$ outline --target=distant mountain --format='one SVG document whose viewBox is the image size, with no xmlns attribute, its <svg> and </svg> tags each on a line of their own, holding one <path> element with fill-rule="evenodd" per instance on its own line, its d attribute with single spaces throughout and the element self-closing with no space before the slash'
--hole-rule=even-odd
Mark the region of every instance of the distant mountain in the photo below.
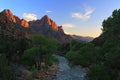
<svg viewBox="0 0 120 80">
<path fill-rule="evenodd" d="M 29 23 L 29 27 L 30 27 L 37 32 L 46 36 L 47 37 L 60 41 L 64 41 L 62 42 L 67 41 L 71 41 L 72 39 L 72 37 L 68 35 L 65 34 L 63 29 L 62 26 L 57 26 L 57 24 L 51 19 L 46 15 L 41 18 L 42 19 L 31 21 Z"/>
<path fill-rule="evenodd" d="M 49 38 L 51 38 L 61 42 L 71 41 L 72 39 L 73 38 L 69 35 L 67 35 L 65 34 L 63 29 L 62 26 L 57 26 L 57 24 L 51 19 L 46 15 L 44 16 L 40 19 L 28 22 L 26 20 L 22 19 L 21 20 L 18 16 L 14 15 L 13 14 L 9 9 L 7 9 L 3 10 L 0 14 L 0 34 L 3 34 L 8 36 L 13 37 L 17 39 L 18 38 L 24 37 L 26 38 L 30 38 L 34 35 L 36 34 L 39 35 L 43 35 Z"/>
<path fill-rule="evenodd" d="M 91 37 L 88 37 L 90 36 L 86 37 L 75 35 L 71 35 L 72 38 L 79 41 L 84 42 L 89 42 L 93 40 L 95 38 Z"/>
</svg>

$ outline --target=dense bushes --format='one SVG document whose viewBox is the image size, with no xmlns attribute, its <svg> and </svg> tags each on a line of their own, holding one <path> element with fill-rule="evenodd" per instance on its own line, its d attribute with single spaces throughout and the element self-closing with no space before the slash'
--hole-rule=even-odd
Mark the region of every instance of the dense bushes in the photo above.
<svg viewBox="0 0 120 80">
<path fill-rule="evenodd" d="M 40 58 L 41 55 L 39 53 L 39 48 L 35 47 L 32 47 L 32 48 L 25 50 L 23 56 L 22 54 L 23 61 L 24 59 L 24 64 L 27 65 L 37 64 L 35 63 L 37 62 L 41 59 Z"/>
<path fill-rule="evenodd" d="M 29 65 L 33 66 L 31 65 L 36 65 L 37 69 L 40 70 L 41 68 L 41 63 L 44 62 L 46 66 L 52 65 L 56 60 L 52 55 L 52 54 L 57 52 L 57 47 L 58 43 L 56 41 L 49 39 L 48 39 L 43 36 L 34 36 L 32 39 L 32 47 L 24 51 L 24 54 L 22 56 L 24 65 L 25 64 Z"/>
<path fill-rule="evenodd" d="M 90 67 L 90 71 L 88 75 L 88 79 L 91 80 L 115 80 L 113 79 L 112 78 L 112 77 L 108 68 L 102 64 L 94 64 L 96 65 L 93 65 Z"/>
<path fill-rule="evenodd" d="M 50 54 L 48 55 L 46 55 L 45 58 L 45 64 L 49 66 L 50 66 L 54 63 L 57 63 L 58 61 L 58 59 L 52 55 Z"/>
<path fill-rule="evenodd" d="M 10 65 L 19 64 L 27 66 L 27 70 L 29 68 L 31 70 L 33 69 L 33 65 L 35 70 L 39 69 L 40 71 L 41 65 L 40 67 L 41 62 L 45 62 L 46 67 L 47 66 L 51 65 L 55 62 L 57 61 L 56 58 L 53 57 L 52 54 L 57 52 L 57 47 L 59 44 L 59 43 L 53 40 L 47 38 L 43 36 L 35 36 L 31 39 L 28 39 L 24 37 L 22 38 L 16 39 L 13 37 L 9 37 L 4 35 L 0 35 L 0 80 L 16 80 L 17 75 L 16 77 L 15 73 L 16 74 L 14 70 L 15 70 L 17 69 L 12 69 L 13 66 Z"/>
<path fill-rule="evenodd" d="M 7 79 L 12 80 L 16 80 L 16 76 L 14 70 L 11 65 L 13 64 L 20 63 L 21 61 L 21 56 L 23 53 L 25 49 L 27 49 L 29 41 L 27 41 L 29 40 L 23 37 L 23 38 L 16 39 L 13 37 L 12 36 L 0 35 L 0 80 L 9 80 Z"/>
<path fill-rule="evenodd" d="M 9 80 L 7 79 L 12 80 L 17 80 L 16 76 L 14 71 L 10 65 L 8 65 L 8 63 L 7 59 L 5 55 L 0 55 L 0 80 Z"/>
<path fill-rule="evenodd" d="M 68 52 L 70 49 L 70 43 L 66 42 L 65 42 L 61 44 L 60 44 L 58 48 L 58 51 L 59 55 L 65 55 L 67 51 Z"/>
<path fill-rule="evenodd" d="M 117 47 L 114 47 L 108 51 L 105 55 L 105 60 L 108 66 L 110 66 L 112 68 L 116 68 L 120 69 L 120 46 L 115 46 Z"/>
<path fill-rule="evenodd" d="M 88 44 L 84 44 L 84 46 L 80 46 L 82 47 L 76 50 L 72 50 L 67 53 L 66 56 L 72 65 L 73 64 L 78 64 L 79 66 L 79 64 L 83 66 L 88 66 L 92 63 L 95 64 L 93 63 L 98 63 L 101 58 L 100 55 L 99 51 L 100 53 L 99 48 L 95 47 L 93 44 L 89 43 Z"/>
</svg>

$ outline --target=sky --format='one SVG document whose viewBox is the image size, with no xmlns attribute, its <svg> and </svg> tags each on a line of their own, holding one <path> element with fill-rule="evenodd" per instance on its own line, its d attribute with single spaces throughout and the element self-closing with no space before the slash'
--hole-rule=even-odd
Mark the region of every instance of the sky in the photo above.
<svg viewBox="0 0 120 80">
<path fill-rule="evenodd" d="M 2 11 L 5 9 L 10 9 L 13 13 L 13 14 L 25 19 L 28 21 L 33 20 L 40 19 L 45 15 L 47 15 L 53 20 L 58 24 L 56 25 L 62 25 L 65 32 L 65 33 L 70 34 L 72 34 L 84 36 L 98 37 L 101 33 L 102 25 L 103 20 L 108 18 L 112 13 L 115 9 L 119 9 L 120 7 L 120 0 L 2 0 L 0 2 L 0 11 Z"/>
</svg>

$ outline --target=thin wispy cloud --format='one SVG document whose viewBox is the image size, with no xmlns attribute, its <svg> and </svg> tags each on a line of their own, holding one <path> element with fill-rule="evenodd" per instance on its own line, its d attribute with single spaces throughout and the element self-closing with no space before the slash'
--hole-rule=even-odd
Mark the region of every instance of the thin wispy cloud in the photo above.
<svg viewBox="0 0 120 80">
<path fill-rule="evenodd" d="M 64 28 L 74 28 L 76 26 L 74 24 L 70 23 L 66 23 L 62 25 Z"/>
<path fill-rule="evenodd" d="M 78 12 L 76 12 L 72 13 L 72 17 L 78 19 L 85 21 L 91 18 L 92 13 L 94 12 L 95 8 L 92 8 L 88 6 L 85 6 L 85 12 L 84 13 Z"/>
<path fill-rule="evenodd" d="M 23 15 L 23 19 L 24 19 L 28 21 L 36 20 L 37 19 L 37 15 L 36 14 L 28 13 L 24 13 Z"/>
<path fill-rule="evenodd" d="M 45 12 L 48 13 L 54 12 L 50 10 L 46 10 Z"/>
</svg>

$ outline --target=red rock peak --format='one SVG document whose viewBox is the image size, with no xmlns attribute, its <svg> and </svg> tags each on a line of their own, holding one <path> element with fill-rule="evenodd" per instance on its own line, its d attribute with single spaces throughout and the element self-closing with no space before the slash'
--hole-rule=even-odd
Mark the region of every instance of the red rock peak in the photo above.
<svg viewBox="0 0 120 80">
<path fill-rule="evenodd" d="M 43 24 L 44 23 L 46 24 L 44 25 L 49 25 L 50 26 L 56 31 L 58 31 L 58 27 L 56 23 L 47 16 L 49 15 L 44 15 L 46 16 L 43 16 L 41 20 Z"/>
<path fill-rule="evenodd" d="M 17 16 L 13 15 L 13 14 L 9 9 L 5 9 L 5 11 L 4 9 L 2 13 L 7 16 L 8 19 L 15 23 L 17 23 L 26 28 L 30 27 L 29 26 L 29 24 L 26 20 L 22 19 L 21 19 Z"/>
<path fill-rule="evenodd" d="M 29 24 L 26 20 L 22 19 L 21 20 L 21 26 L 25 27 L 26 28 L 30 27 L 29 26 Z"/>
<path fill-rule="evenodd" d="M 8 18 L 9 16 L 9 19 L 15 23 L 16 23 L 16 19 L 13 14 L 9 9 L 5 9 L 5 11 L 4 9 L 2 13 L 6 15 Z"/>
</svg>

